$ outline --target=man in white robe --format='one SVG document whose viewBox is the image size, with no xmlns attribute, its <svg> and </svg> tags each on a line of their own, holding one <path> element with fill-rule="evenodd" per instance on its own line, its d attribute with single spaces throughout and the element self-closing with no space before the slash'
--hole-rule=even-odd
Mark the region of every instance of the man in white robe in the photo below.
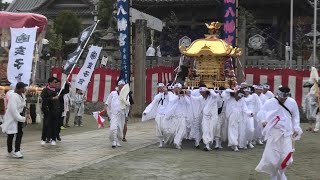
<svg viewBox="0 0 320 180">
<path fill-rule="evenodd" d="M 248 108 L 254 115 L 253 117 L 251 116 L 247 116 L 246 119 L 246 135 L 248 143 L 249 148 L 254 148 L 253 143 L 255 136 L 255 131 L 257 127 L 258 122 L 257 121 L 256 115 L 260 109 L 262 105 L 260 100 L 257 94 L 254 93 L 254 89 L 253 87 L 249 87 L 244 90 L 245 92 L 245 101 Z M 258 137 L 261 138 L 261 136 Z"/>
<path fill-rule="evenodd" d="M 110 134 L 109 138 L 112 143 L 112 148 L 119 147 L 121 147 L 120 141 L 122 140 L 126 114 L 127 108 L 122 108 L 119 94 L 126 83 L 122 80 L 121 79 L 118 83 L 118 87 L 116 91 L 112 91 L 108 97 L 106 103 L 105 102 L 106 107 L 105 108 L 107 113 L 110 118 Z"/>
<path fill-rule="evenodd" d="M 162 83 L 158 83 L 158 93 L 154 98 L 152 102 L 147 106 L 143 113 L 142 120 L 142 121 L 146 121 L 155 118 L 156 126 L 156 136 L 158 137 L 159 141 L 159 147 L 163 147 L 164 145 L 164 136 L 166 136 L 165 131 L 164 131 L 166 126 L 165 115 L 165 111 L 169 103 L 169 99 L 168 92 L 164 84 Z"/>
<path fill-rule="evenodd" d="M 235 93 L 235 92 L 229 89 L 230 90 L 226 90 L 226 93 L 230 93 L 232 97 L 225 101 L 226 109 L 226 118 L 228 118 L 229 125 L 228 128 L 228 146 L 230 146 L 235 152 L 239 151 L 238 147 L 243 148 L 245 144 L 245 135 L 244 137 L 245 131 L 244 127 L 245 129 L 244 123 L 245 125 L 245 119 L 246 115 L 250 115 L 253 116 L 253 114 L 247 107 L 245 102 L 243 98 L 244 97 L 244 93 L 241 89 Z"/>
<path fill-rule="evenodd" d="M 220 135 L 220 132 L 216 132 L 216 129 L 219 123 L 218 112 L 218 107 L 217 103 L 218 99 L 217 100 L 218 96 L 213 90 L 210 90 L 205 87 L 200 87 L 200 92 L 204 99 L 204 103 L 205 103 L 203 110 L 202 125 L 202 130 L 203 136 L 202 134 L 203 143 L 206 145 L 205 150 L 208 151 L 212 150 L 210 146 L 213 144 L 214 138 Z M 217 130 L 220 131 L 220 128 Z"/>
<path fill-rule="evenodd" d="M 167 144 L 171 144 L 172 140 L 177 149 L 181 149 L 181 145 L 182 141 L 186 136 L 187 126 L 187 121 L 188 121 L 192 118 L 192 114 L 191 105 L 190 101 L 186 96 L 185 91 L 182 90 L 182 86 L 179 82 L 174 85 L 173 94 L 169 94 L 169 103 L 166 109 L 165 114 L 165 120 L 167 124 L 166 130 L 165 130 L 168 135 L 165 140 Z"/>
<path fill-rule="evenodd" d="M 292 140 L 299 140 L 302 133 L 302 129 L 300 127 L 300 119 L 299 110 L 296 101 L 290 97 L 290 89 L 287 87 L 280 87 L 276 97 L 268 100 L 263 106 L 259 112 L 258 117 L 262 121 L 264 127 L 263 134 L 267 142 L 261 159 L 255 170 L 259 172 L 263 172 L 270 175 L 271 180 L 287 180 L 285 173 L 285 169 L 281 169 L 281 164 L 285 163 L 286 166 L 293 162 L 292 156 L 288 156 L 289 152 L 293 152 Z M 285 157 L 290 157 L 290 159 L 286 162 L 283 161 L 287 158 Z"/>
<path fill-rule="evenodd" d="M 313 125 L 315 122 L 317 117 L 318 111 L 318 99 L 316 95 L 311 91 L 310 91 L 303 100 L 303 110 L 306 116 L 306 117 L 309 122 L 309 127 L 305 130 L 308 131 L 312 131 L 314 130 L 314 126 Z"/>
<path fill-rule="evenodd" d="M 226 117 L 226 111 L 225 98 L 223 95 L 225 91 L 224 87 L 223 89 L 219 88 L 218 105 L 218 112 L 219 122 L 217 125 L 215 133 L 216 135 L 215 139 L 216 143 L 215 149 L 222 149 L 222 142 L 227 142 L 228 138 L 228 120 Z M 220 134 L 219 131 L 219 127 L 220 129 Z"/>
<path fill-rule="evenodd" d="M 193 116 L 190 122 L 190 128 L 189 139 L 194 140 L 195 140 L 195 146 L 198 150 L 200 147 L 200 142 L 202 138 L 202 133 L 201 128 L 203 108 L 204 104 L 203 102 L 203 98 L 200 93 L 199 89 L 195 89 L 190 92 L 190 99 L 192 110 L 192 111 Z"/>
<path fill-rule="evenodd" d="M 266 99 L 270 99 L 274 97 L 274 95 L 270 90 L 270 86 L 268 84 L 264 84 L 263 87 L 263 94 L 268 98 Z"/>
<path fill-rule="evenodd" d="M 255 128 L 254 139 L 253 144 L 263 145 L 263 140 L 264 138 L 262 134 L 262 129 L 263 129 L 262 125 L 260 121 L 257 117 L 257 112 L 255 115 L 255 125 L 254 123 Z M 259 108 L 257 108 L 258 110 L 259 111 L 262 107 L 264 103 L 268 100 L 266 96 L 262 93 L 263 91 L 263 86 L 261 85 L 255 87 L 255 95 L 256 93 L 261 103 Z"/>
<path fill-rule="evenodd" d="M 266 95 L 264 94 L 263 93 L 263 85 L 260 85 L 255 87 L 255 92 L 258 96 L 262 104 L 263 105 L 268 99 Z"/>
</svg>

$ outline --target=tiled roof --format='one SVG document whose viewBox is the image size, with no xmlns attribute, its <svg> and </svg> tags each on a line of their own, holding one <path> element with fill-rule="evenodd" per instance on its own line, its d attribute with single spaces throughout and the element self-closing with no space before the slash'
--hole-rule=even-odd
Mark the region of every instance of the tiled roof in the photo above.
<svg viewBox="0 0 320 180">
<path fill-rule="evenodd" d="M 89 8 L 63 8 L 63 10 L 68 10 L 71 11 L 77 15 L 86 15 L 90 14 L 92 17 L 92 10 Z M 40 9 L 32 12 L 35 12 L 33 13 L 43 14 L 47 16 L 54 16 L 58 15 L 58 13 L 62 11 L 62 9 Z"/>
<path fill-rule="evenodd" d="M 92 9 L 90 8 L 76 7 L 70 7 L 61 9 L 55 8 L 48 8 L 46 7 L 48 3 L 49 3 L 55 0 L 14 0 L 6 10 L 6 11 L 13 12 L 29 12 L 42 14 L 46 16 L 54 16 L 58 14 L 61 10 L 69 10 L 73 12 L 78 15 L 92 15 Z M 92 3 L 92 0 L 86 0 L 90 3 Z"/>
<path fill-rule="evenodd" d="M 220 0 L 132 0 L 133 6 L 137 5 L 138 6 L 154 6 L 163 5 L 167 6 L 174 5 L 221 5 L 222 3 L 222 1 Z"/>
<path fill-rule="evenodd" d="M 9 6 L 6 10 L 6 11 L 13 12 L 29 12 L 39 7 L 48 1 L 49 0 L 14 0 Z"/>
<path fill-rule="evenodd" d="M 217 0 L 215 0 L 133 0 L 133 2 L 151 2 L 155 3 L 164 2 L 184 2 L 188 3 L 189 2 L 213 2 Z M 218 0 L 219 1 L 221 0 Z"/>
</svg>

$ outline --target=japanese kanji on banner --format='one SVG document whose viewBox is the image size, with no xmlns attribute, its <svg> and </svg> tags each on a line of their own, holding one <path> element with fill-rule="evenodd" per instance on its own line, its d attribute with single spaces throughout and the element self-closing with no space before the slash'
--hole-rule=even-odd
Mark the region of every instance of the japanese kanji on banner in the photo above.
<svg viewBox="0 0 320 180">
<path fill-rule="evenodd" d="M 118 10 L 117 15 L 118 23 L 117 21 L 119 36 L 119 41 L 121 60 L 121 71 L 120 78 L 118 79 L 122 79 L 128 83 L 130 83 L 130 78 L 131 74 L 130 67 L 130 31 L 129 10 L 129 0 L 117 0 L 117 6 Z"/>
<path fill-rule="evenodd" d="M 91 46 L 89 50 L 89 52 L 86 58 L 86 60 L 83 66 L 80 70 L 76 78 L 75 85 L 76 88 L 81 90 L 85 92 L 89 83 L 93 72 L 97 61 L 99 57 L 102 47 L 95 46 Z"/>
<path fill-rule="evenodd" d="M 224 0 L 224 20 L 223 39 L 228 43 L 233 46 L 235 46 L 236 40 L 236 0 Z"/>
<path fill-rule="evenodd" d="M 31 76 L 33 55 L 35 42 L 36 38 L 36 34 L 37 28 L 35 27 L 33 28 L 11 28 L 11 46 L 9 54 L 9 60 L 7 68 L 7 74 L 8 80 L 10 83 L 15 85 L 18 82 L 22 82 L 29 85 Z"/>
</svg>

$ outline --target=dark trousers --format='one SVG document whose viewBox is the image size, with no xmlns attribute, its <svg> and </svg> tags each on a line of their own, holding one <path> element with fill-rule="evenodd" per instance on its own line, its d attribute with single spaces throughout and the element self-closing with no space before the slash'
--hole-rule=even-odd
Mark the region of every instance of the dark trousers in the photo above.
<svg viewBox="0 0 320 180">
<path fill-rule="evenodd" d="M 20 150 L 20 149 L 23 133 L 22 128 L 23 130 L 23 124 L 22 122 L 18 122 L 17 128 L 18 126 L 18 131 L 16 135 L 15 146 L 15 152 L 21 151 Z M 8 153 L 11 153 L 13 149 L 12 146 L 14 135 L 15 134 L 8 134 L 7 137 L 7 147 Z"/>
<path fill-rule="evenodd" d="M 44 113 L 43 123 L 42 134 L 42 138 L 41 136 L 42 141 L 50 140 L 56 141 L 57 131 L 58 121 L 59 121 L 58 117 L 59 117 L 57 113 L 55 112 L 47 112 L 49 113 Z"/>
<path fill-rule="evenodd" d="M 57 138 L 60 137 L 61 126 L 63 126 L 63 123 L 64 117 L 58 117 L 57 130 L 57 137 L 56 135 Z"/>
</svg>

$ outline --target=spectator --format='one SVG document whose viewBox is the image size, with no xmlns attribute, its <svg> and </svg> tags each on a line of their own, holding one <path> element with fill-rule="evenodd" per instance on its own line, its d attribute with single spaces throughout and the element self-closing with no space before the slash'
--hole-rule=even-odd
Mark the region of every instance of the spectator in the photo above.
<svg viewBox="0 0 320 180">
<path fill-rule="evenodd" d="M 51 145 L 56 145 L 57 128 L 58 124 L 58 120 L 61 115 L 59 98 L 58 94 L 56 90 L 58 81 L 55 77 L 50 77 L 48 80 L 48 85 L 43 89 L 41 94 L 42 102 L 42 111 L 44 116 L 43 121 L 43 125 L 41 141 L 41 145 L 45 145 L 46 141 L 49 142 L 51 138 Z"/>
<path fill-rule="evenodd" d="M 21 143 L 23 134 L 22 127 L 23 129 L 23 124 L 26 120 L 26 119 L 23 115 L 24 108 L 26 107 L 26 99 L 24 94 L 26 89 L 25 88 L 27 85 L 19 81 L 16 85 L 15 92 L 14 92 L 10 95 L 10 99 L 8 102 L 6 112 L 4 116 L 4 121 L 2 125 L 1 124 L 2 132 L 7 134 L 7 146 L 8 156 L 11 157 L 18 158 L 22 158 L 23 156 L 20 150 Z M 13 140 L 15 134 L 16 134 L 15 147 L 15 151 L 13 152 L 12 144 Z"/>
<path fill-rule="evenodd" d="M 84 111 L 84 103 L 86 100 L 85 94 L 84 96 L 82 92 L 80 89 L 76 89 L 76 93 L 73 98 L 74 107 L 75 113 L 74 126 L 77 126 L 81 127 L 83 126 L 82 122 L 82 118 Z"/>
</svg>

